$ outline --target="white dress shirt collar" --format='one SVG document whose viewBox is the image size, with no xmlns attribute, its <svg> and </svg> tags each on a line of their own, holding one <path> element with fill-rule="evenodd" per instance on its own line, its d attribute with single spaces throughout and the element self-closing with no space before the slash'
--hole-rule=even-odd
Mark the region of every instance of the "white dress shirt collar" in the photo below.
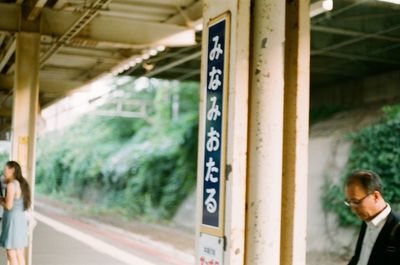
<svg viewBox="0 0 400 265">
<path fill-rule="evenodd" d="M 389 204 L 387 204 L 387 206 L 375 217 L 371 220 L 367 222 L 368 227 L 370 225 L 377 227 L 384 222 L 385 222 L 387 218 L 391 211 L 391 208 Z"/>
</svg>

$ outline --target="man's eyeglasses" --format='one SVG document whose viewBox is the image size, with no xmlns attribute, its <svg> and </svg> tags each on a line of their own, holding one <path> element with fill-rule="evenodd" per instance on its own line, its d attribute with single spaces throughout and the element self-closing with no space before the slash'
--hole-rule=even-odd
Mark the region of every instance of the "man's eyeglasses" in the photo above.
<svg viewBox="0 0 400 265">
<path fill-rule="evenodd" d="M 362 198 L 358 200 L 345 200 L 344 203 L 346 206 L 350 207 L 354 206 L 352 207 L 358 207 L 363 201 L 365 199 L 370 195 L 372 194 L 368 194 Z"/>
</svg>

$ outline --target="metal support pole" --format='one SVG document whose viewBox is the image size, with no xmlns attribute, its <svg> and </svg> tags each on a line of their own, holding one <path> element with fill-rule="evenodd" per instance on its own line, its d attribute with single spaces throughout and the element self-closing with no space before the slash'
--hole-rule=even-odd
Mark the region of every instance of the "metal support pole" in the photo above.
<svg viewBox="0 0 400 265">
<path fill-rule="evenodd" d="M 246 251 L 246 265 L 280 265 L 280 257 L 281 202 L 282 168 L 283 120 L 284 94 L 284 55 L 285 33 L 285 1 L 279 0 L 254 0 L 251 26 L 252 36 L 252 49 L 250 79 L 250 103 L 249 128 L 247 210 Z"/>
<path fill-rule="evenodd" d="M 36 121 L 38 110 L 39 74 L 40 34 L 20 32 L 16 36 L 16 55 L 14 89 L 13 114 L 12 129 L 12 159 L 18 161 L 21 165 L 24 177 L 27 179 L 31 187 L 32 195 L 32 202 L 34 201 L 35 179 L 35 152 L 36 130 Z M 30 236 L 29 241 L 29 245 L 26 252 L 26 265 L 32 264 L 32 239 Z"/>
<path fill-rule="evenodd" d="M 281 265 L 306 265 L 306 241 L 307 197 L 308 151 L 309 102 L 310 48 L 310 35 L 309 0 L 295 0 L 293 1 L 287 1 L 286 14 L 285 70 L 284 124 L 283 155 L 282 207 L 281 238 Z"/>
</svg>

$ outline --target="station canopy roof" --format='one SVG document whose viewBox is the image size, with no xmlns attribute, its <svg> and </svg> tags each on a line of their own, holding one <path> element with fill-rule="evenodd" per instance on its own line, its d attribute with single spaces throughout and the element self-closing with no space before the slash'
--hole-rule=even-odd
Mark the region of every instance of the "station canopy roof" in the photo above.
<svg viewBox="0 0 400 265">
<path fill-rule="evenodd" d="M 196 45 L 196 35 L 194 27 L 200 22 L 202 6 L 200 1 L 187 0 L 18 0 L 0 0 L 0 87 L 3 91 L 8 90 L 12 87 L 15 57 L 15 33 L 25 27 L 27 31 L 36 31 L 41 33 L 40 78 L 40 102 L 42 107 L 48 105 L 87 83 L 109 72 L 119 73 L 133 63 L 134 59 L 143 60 L 152 54 L 161 52 L 168 53 L 167 49 Z"/>
<path fill-rule="evenodd" d="M 90 82 L 106 74 L 140 76 L 182 80 L 199 80 L 200 68 L 202 1 L 189 0 L 0 0 L 0 93 L 0 99 L 3 104 L 0 108 L 0 131 L 8 126 L 11 111 L 4 106 L 12 92 L 15 52 L 15 33 L 22 29 L 41 32 L 40 79 L 40 106 L 45 107 Z M 311 84 L 313 89 L 352 79 L 400 69 L 400 5 L 374 0 L 333 0 L 333 10 L 311 18 Z"/>
<path fill-rule="evenodd" d="M 333 0 L 333 10 L 311 17 L 311 89 L 317 89 L 352 79 L 356 79 L 391 71 L 400 70 L 400 5 L 376 0 Z M 200 77 L 200 45 L 189 47 L 172 49 L 167 53 L 162 53 L 146 61 L 146 65 L 136 66 L 123 73 L 135 76 L 153 76 L 167 79 L 190 80 L 198 81 Z M 314 0 L 312 4 L 320 1 Z"/>
</svg>

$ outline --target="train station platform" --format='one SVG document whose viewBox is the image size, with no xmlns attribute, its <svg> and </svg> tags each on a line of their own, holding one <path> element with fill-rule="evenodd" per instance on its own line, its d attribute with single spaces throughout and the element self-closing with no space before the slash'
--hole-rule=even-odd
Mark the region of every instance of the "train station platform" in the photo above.
<svg viewBox="0 0 400 265">
<path fill-rule="evenodd" d="M 118 229 L 113 229 L 87 222 L 71 217 L 53 212 L 48 212 L 43 210 L 35 213 L 38 224 L 34 231 L 32 262 L 35 265 L 147 265 L 156 265 L 160 264 L 171 265 L 187 265 L 194 264 L 194 258 L 160 243 L 154 242 L 149 242 L 139 239 L 129 232 L 125 232 Z M 5 251 L 1 248 L 0 253 L 0 264 L 7 264 Z"/>
<path fill-rule="evenodd" d="M 69 265 L 73 264 L 80 265 L 122 265 L 126 264 L 107 255 L 99 252 L 95 249 L 65 234 L 61 233 L 53 228 L 41 222 L 39 222 L 35 232 L 36 236 L 34 240 L 33 257 L 33 264 L 50 265 Z"/>
<path fill-rule="evenodd" d="M 79 265 L 125 265 L 126 263 L 121 262 L 105 254 L 100 253 L 94 249 L 75 239 L 65 234 L 59 232 L 53 228 L 43 223 L 39 222 L 35 230 L 36 237 L 34 241 L 33 256 L 33 264 L 48 265 L 72 265 L 70 264 Z M 0 264 L 7 264 L 5 249 L 1 249 L 0 254 Z"/>
</svg>

